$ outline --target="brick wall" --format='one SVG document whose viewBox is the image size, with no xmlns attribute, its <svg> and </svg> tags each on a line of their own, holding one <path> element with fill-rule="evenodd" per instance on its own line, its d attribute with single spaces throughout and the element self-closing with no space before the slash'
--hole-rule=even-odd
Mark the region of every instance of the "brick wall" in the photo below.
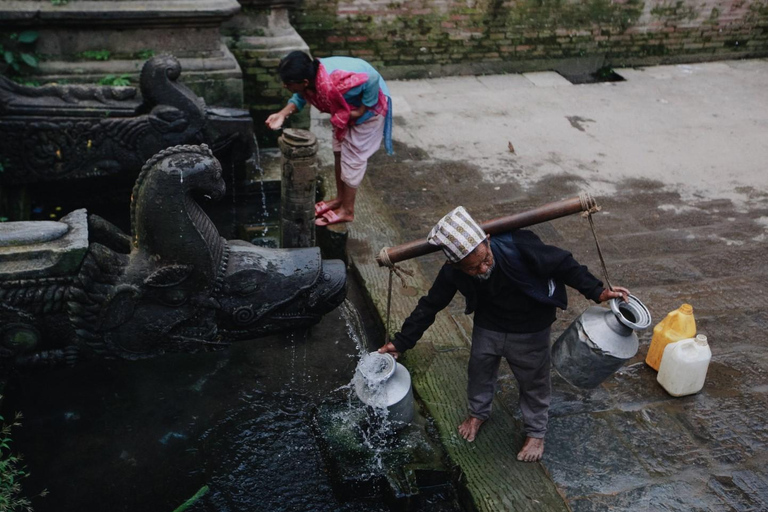
<svg viewBox="0 0 768 512">
<path fill-rule="evenodd" d="M 361 57 L 382 68 L 385 76 L 406 78 L 443 75 L 556 69 L 580 64 L 596 69 L 606 64 L 615 67 L 768 56 L 768 0 L 536 0 L 508 1 L 497 0 L 431 1 L 418 0 L 398 1 L 304 0 L 291 14 L 291 22 L 316 56 L 345 55 Z"/>
</svg>

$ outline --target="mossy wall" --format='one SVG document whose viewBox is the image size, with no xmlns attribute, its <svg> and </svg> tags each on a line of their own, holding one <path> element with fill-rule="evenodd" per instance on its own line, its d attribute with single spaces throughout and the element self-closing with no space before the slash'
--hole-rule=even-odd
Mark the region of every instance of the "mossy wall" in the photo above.
<svg viewBox="0 0 768 512">
<path fill-rule="evenodd" d="M 304 0 L 292 13 L 291 21 L 316 56 L 347 55 L 364 58 L 376 65 L 389 77 L 418 77 L 454 74 L 555 69 L 564 62 L 598 56 L 597 62 L 614 66 L 641 65 L 767 56 L 768 52 L 768 0 L 549 0 L 381 1 Z"/>
<path fill-rule="evenodd" d="M 264 146 L 274 146 L 276 134 L 262 125 L 267 116 L 281 108 L 289 96 L 277 77 L 276 68 L 280 58 L 291 49 L 306 49 L 305 43 L 315 56 L 347 55 L 364 58 L 376 66 L 386 78 L 417 78 L 453 75 L 556 70 L 567 76 L 593 72 L 605 66 L 622 67 L 768 56 L 768 0 L 485 0 L 411 0 L 405 1 L 369 0 L 303 0 L 290 9 L 290 23 L 304 40 L 297 46 L 270 44 L 270 33 L 259 28 L 269 26 L 269 9 L 244 5 L 242 16 L 250 19 L 250 30 L 237 26 L 224 30 L 229 46 L 243 70 L 246 106 L 254 117 L 258 139 Z M 304 114 L 291 117 L 290 124 L 306 128 L 307 118 Z M 266 36 L 257 44 L 247 41 L 247 36 Z"/>
</svg>

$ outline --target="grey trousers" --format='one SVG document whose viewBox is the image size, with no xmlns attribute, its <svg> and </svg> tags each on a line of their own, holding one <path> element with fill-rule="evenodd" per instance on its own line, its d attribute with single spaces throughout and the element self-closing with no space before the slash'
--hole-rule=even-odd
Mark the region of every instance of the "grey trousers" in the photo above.
<svg viewBox="0 0 768 512">
<path fill-rule="evenodd" d="M 542 439 L 546 434 L 551 393 L 550 364 L 550 328 L 534 333 L 517 334 L 495 332 L 475 326 L 473 332 L 471 354 L 468 371 L 468 395 L 470 415 L 483 420 L 489 418 L 497 381 L 499 365 L 502 357 L 506 359 L 518 383 L 520 395 L 520 406 L 527 436 Z"/>
</svg>

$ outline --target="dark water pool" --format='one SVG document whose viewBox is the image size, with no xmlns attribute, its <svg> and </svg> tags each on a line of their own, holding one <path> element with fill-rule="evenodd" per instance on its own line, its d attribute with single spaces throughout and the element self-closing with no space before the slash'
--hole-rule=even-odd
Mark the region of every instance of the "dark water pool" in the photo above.
<svg viewBox="0 0 768 512">
<path fill-rule="evenodd" d="M 310 330 L 239 343 L 224 351 L 190 355 L 176 354 L 139 362 L 103 361 L 44 373 L 19 375 L 8 384 L 4 406 L 6 413 L 21 411 L 25 419 L 15 434 L 15 446 L 23 454 L 31 475 L 25 482 L 25 493 L 32 496 L 46 487 L 50 495 L 33 500 L 35 511 L 173 511 L 205 486 L 210 490 L 187 511 L 390 511 L 383 502 L 337 500 L 311 425 L 312 410 L 323 400 L 340 393 L 352 377 L 359 355 L 358 334 L 353 332 L 341 307 Z M 420 510 L 456 510 L 453 497 L 438 497 L 419 506 Z"/>
</svg>

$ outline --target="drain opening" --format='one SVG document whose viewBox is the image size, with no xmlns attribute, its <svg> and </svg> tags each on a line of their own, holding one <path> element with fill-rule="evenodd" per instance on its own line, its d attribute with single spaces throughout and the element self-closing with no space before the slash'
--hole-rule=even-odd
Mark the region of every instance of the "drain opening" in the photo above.
<svg viewBox="0 0 768 512">
<path fill-rule="evenodd" d="M 577 85 L 582 84 L 586 84 L 610 82 L 615 82 L 626 81 L 623 77 L 617 73 L 609 66 L 605 66 L 593 72 L 575 73 L 566 73 L 559 71 L 557 72 L 560 74 L 570 82 Z"/>
</svg>

